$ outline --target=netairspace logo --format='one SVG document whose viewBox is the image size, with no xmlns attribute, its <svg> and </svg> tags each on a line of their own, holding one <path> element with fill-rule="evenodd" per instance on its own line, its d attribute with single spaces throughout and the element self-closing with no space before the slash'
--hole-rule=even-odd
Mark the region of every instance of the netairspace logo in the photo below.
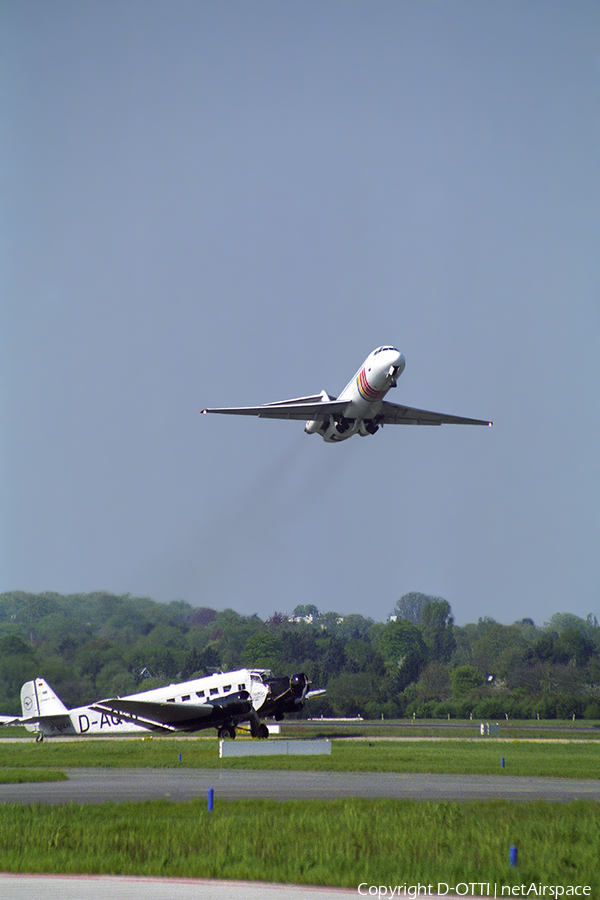
<svg viewBox="0 0 600 900">
<path fill-rule="evenodd" d="M 462 897 L 499 899 L 503 897 L 514 898 L 548 898 L 553 899 L 566 897 L 591 897 L 591 887 L 578 885 L 545 885 L 538 883 L 516 885 L 512 886 L 472 882 L 453 885 L 439 882 L 435 885 L 431 884 L 373 885 L 363 882 L 358 887 L 358 895 L 368 897 L 376 897 L 380 900 L 402 900 L 402 898 L 442 898 L 448 895 Z"/>
</svg>

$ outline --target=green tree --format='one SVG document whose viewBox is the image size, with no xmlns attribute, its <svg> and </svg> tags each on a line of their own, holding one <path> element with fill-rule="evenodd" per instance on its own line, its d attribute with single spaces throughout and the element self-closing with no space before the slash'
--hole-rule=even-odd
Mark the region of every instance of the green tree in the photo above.
<svg viewBox="0 0 600 900">
<path fill-rule="evenodd" d="M 327 689 L 327 696 L 335 716 L 366 716 L 369 704 L 377 700 L 377 692 L 372 677 L 365 672 L 357 673 L 343 672 L 330 680 Z"/>
<path fill-rule="evenodd" d="M 560 656 L 560 661 L 569 662 L 577 666 L 585 666 L 589 661 L 594 651 L 594 644 L 580 628 L 569 626 L 562 630 L 559 634 L 555 649 L 556 654 Z"/>
<path fill-rule="evenodd" d="M 402 596 L 396 603 L 392 615 L 400 619 L 405 619 L 417 625 L 420 624 L 424 607 L 428 602 L 435 598 L 430 597 L 424 594 L 416 592 L 411 592 Z"/>
<path fill-rule="evenodd" d="M 280 661 L 282 649 L 282 641 L 277 635 L 270 633 L 258 633 L 251 636 L 246 642 L 243 649 L 242 659 L 249 668 L 265 668 L 278 672 L 280 665 Z"/>
<path fill-rule="evenodd" d="M 429 653 L 430 660 L 449 662 L 455 647 L 454 628 L 454 622 L 450 605 L 447 600 L 439 599 L 429 599 L 423 608 L 420 627 Z"/>
<path fill-rule="evenodd" d="M 506 675 L 506 661 L 515 664 L 516 660 L 515 653 L 525 654 L 530 646 L 522 630 L 517 626 L 512 625 L 508 626 L 495 622 L 486 627 L 482 634 L 473 641 L 471 659 L 472 663 L 483 672 Z"/>
<path fill-rule="evenodd" d="M 407 620 L 399 620 L 387 624 L 381 633 L 378 649 L 390 673 L 398 675 L 400 691 L 410 683 L 417 680 L 427 658 L 427 649 L 419 628 Z"/>
<path fill-rule="evenodd" d="M 583 619 L 569 612 L 555 613 L 544 625 L 544 630 L 559 633 L 567 629 L 575 629 L 586 634 L 589 630 L 594 630 L 594 625 L 595 617 L 588 616 L 588 619 Z"/>
<path fill-rule="evenodd" d="M 452 690 L 450 676 L 449 666 L 439 661 L 433 661 L 426 666 L 422 672 L 417 685 L 417 695 L 424 700 L 438 700 L 440 701 L 448 699 L 452 696 Z"/>
<path fill-rule="evenodd" d="M 320 614 L 318 608 L 313 604 L 300 604 L 295 607 L 293 612 L 293 616 L 298 618 L 313 617 L 314 619 L 318 618 Z"/>
<path fill-rule="evenodd" d="M 453 670 L 451 677 L 452 692 L 454 699 L 461 699 L 470 695 L 482 686 L 485 680 L 483 675 L 479 670 L 472 666 L 468 665 L 460 666 Z"/>
<path fill-rule="evenodd" d="M 305 661 L 315 657 L 315 633 L 313 627 L 301 622 L 292 624 L 287 624 L 278 632 L 281 642 L 281 666 L 296 671 L 300 671 Z"/>
</svg>

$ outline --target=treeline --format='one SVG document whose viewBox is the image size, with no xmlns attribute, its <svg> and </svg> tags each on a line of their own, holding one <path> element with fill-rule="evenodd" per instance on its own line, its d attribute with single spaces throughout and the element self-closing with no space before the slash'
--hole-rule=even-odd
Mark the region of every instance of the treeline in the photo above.
<svg viewBox="0 0 600 900">
<path fill-rule="evenodd" d="M 33 594 L 15 591 L 0 595 L 0 713 L 20 714 L 20 685 L 38 675 L 45 678 L 69 707 L 210 673 L 244 667 L 272 669 L 275 674 L 307 673 L 314 686 L 326 688 L 326 696 L 310 702 L 312 716 L 361 716 L 372 719 L 414 717 L 511 718 L 600 718 L 600 628 L 594 615 L 583 619 L 569 613 L 558 613 L 541 627 L 528 618 L 507 626 L 488 618 L 460 627 L 454 624 L 451 608 L 446 600 L 415 593 L 402 596 L 385 624 L 359 615 L 322 614 L 314 605 L 298 606 L 292 616 L 275 612 L 267 621 L 228 610 L 193 607 L 182 601 L 165 604 L 143 598 L 99 592 L 65 596 L 54 593 Z"/>
</svg>

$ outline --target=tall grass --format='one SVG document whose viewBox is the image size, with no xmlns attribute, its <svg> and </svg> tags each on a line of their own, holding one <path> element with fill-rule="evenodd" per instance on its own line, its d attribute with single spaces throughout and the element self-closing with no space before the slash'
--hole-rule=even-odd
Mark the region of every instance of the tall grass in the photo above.
<svg viewBox="0 0 600 900">
<path fill-rule="evenodd" d="M 512 804 L 507 802 L 433 803 L 388 800 L 290 801 L 264 801 L 217 802 L 211 814 L 201 800 L 173 805 L 167 801 L 80 806 L 30 807 L 7 805 L 0 807 L 0 870 L 16 872 L 103 873 L 261 880 L 356 887 L 362 882 L 373 884 L 492 882 L 499 885 L 529 883 L 590 885 L 591 896 L 600 897 L 600 807 L 590 802 Z M 516 869 L 509 866 L 509 846 L 516 843 L 520 858 Z"/>
</svg>

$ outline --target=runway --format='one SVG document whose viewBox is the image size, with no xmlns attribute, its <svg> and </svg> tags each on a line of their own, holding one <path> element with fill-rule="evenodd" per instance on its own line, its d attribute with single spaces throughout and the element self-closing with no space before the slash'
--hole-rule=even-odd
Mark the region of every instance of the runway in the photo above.
<svg viewBox="0 0 600 900">
<path fill-rule="evenodd" d="M 237 900 L 348 900 L 349 896 L 357 897 L 357 890 L 336 888 L 293 885 L 283 885 L 254 882 L 230 882 L 188 879 L 169 879 L 108 876 L 74 876 L 10 875 L 0 874 L 0 897 L 9 897 L 13 900 L 31 900 L 31 896 L 43 896 L 45 900 L 227 900 L 231 898 Z"/>
<path fill-rule="evenodd" d="M 600 802 L 600 781 L 559 778 L 538 778 L 504 775 L 458 775 L 438 774 L 319 772 L 193 769 L 158 769 L 64 768 L 69 781 L 0 785 L 0 803 L 47 804 L 119 802 L 128 801 L 136 802 L 161 798 L 179 802 L 208 796 L 208 789 L 213 787 L 215 802 L 242 799 L 305 800 L 319 799 L 326 800 L 349 797 L 410 799 L 419 801 L 434 800 L 523 800 L 542 799 L 560 802 L 582 799 Z"/>
<path fill-rule="evenodd" d="M 378 896 L 380 888 L 363 883 L 355 888 L 343 888 L 302 885 L 289 885 L 260 882 L 216 881 L 197 879 L 167 879 L 124 876 L 92 876 L 12 875 L 0 873 L 0 897 L 9 897 L 13 900 L 29 900 L 32 895 L 41 894 L 45 900 L 346 900 L 350 897 Z M 427 896 L 427 900 L 462 900 L 465 885 L 460 887 L 460 894 L 448 893 L 448 885 L 422 885 L 419 897 Z M 494 887 L 493 893 L 486 893 L 480 900 L 486 900 L 498 894 Z M 477 894 L 469 893 L 470 900 L 479 900 Z"/>
</svg>

